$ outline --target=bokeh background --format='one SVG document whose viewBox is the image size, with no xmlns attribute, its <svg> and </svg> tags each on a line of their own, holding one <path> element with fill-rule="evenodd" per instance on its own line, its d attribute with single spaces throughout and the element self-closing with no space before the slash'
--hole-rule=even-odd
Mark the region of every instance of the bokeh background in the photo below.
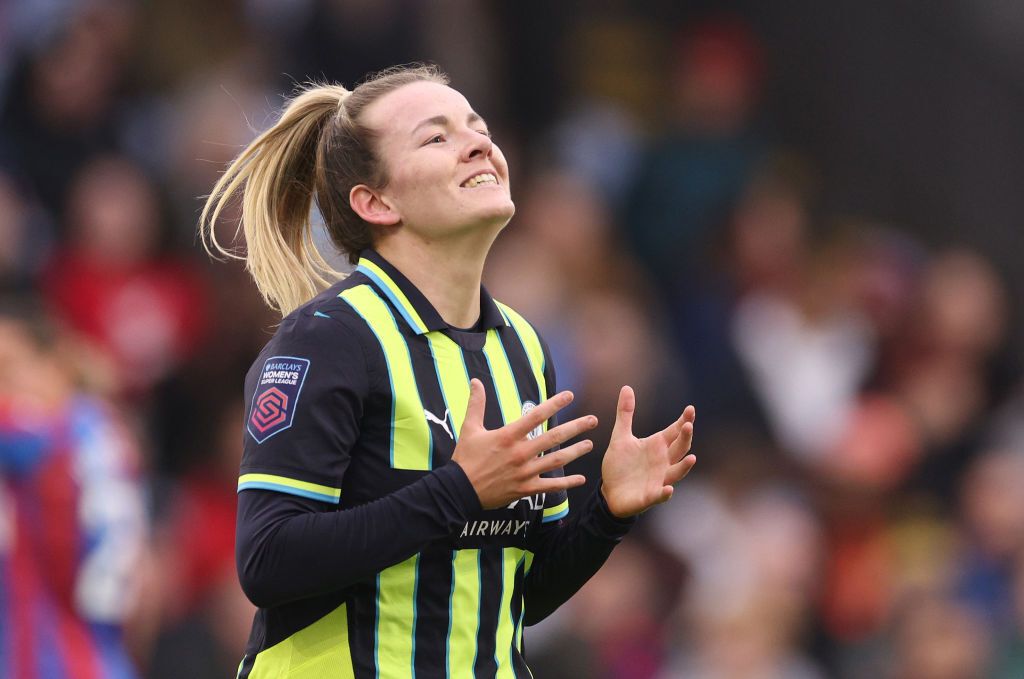
<svg viewBox="0 0 1024 679">
<path fill-rule="evenodd" d="M 297 83 L 322 78 L 351 86 L 376 68 L 416 60 L 437 62 L 489 122 L 512 167 L 517 214 L 491 254 L 486 281 L 492 293 L 530 318 L 549 340 L 563 386 L 577 392 L 576 410 L 601 416 L 596 452 L 578 463 L 593 482 L 621 383 L 635 386 L 640 432 L 662 428 L 688 401 L 697 404 L 697 467 L 670 503 L 648 513 L 599 574 L 554 616 L 526 633 L 528 656 L 538 679 L 1024 678 L 1024 383 L 1021 378 L 1022 249 L 1018 233 L 1024 208 L 1024 5 L 1003 0 L 840 0 L 475 2 L 471 0 L 7 0 L 0 2 L 0 440 L 0 626 L 0 658 L 9 663 L 19 591 L 50 591 L 61 614 L 124 630 L 129 657 L 142 677 L 227 677 L 240 659 L 253 610 L 238 588 L 233 561 L 234 492 L 243 421 L 242 377 L 276 324 L 238 263 L 211 262 L 195 240 L 198 209 L 227 161 L 272 120 Z M 71 468 L 40 468 L 57 445 L 54 431 L 65 431 L 63 454 L 107 456 L 92 490 L 110 511 L 89 514 L 69 498 L 89 485 Z M 35 505 L 82 526 L 25 546 Z M 16 567 L 18 546 L 41 553 L 35 570 Z M 113 540 L 118 549 L 99 558 L 89 550 Z M 51 488 L 62 473 L 72 496 Z"/>
</svg>

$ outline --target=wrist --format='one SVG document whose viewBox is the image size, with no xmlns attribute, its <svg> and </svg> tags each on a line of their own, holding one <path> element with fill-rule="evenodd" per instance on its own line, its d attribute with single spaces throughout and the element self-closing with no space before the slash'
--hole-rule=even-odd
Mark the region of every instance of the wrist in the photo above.
<svg viewBox="0 0 1024 679">
<path fill-rule="evenodd" d="M 615 514 L 609 506 L 603 485 L 596 492 L 594 508 L 597 525 L 602 526 L 602 533 L 608 536 L 615 536 L 619 538 L 625 535 L 638 519 L 636 515 L 622 517 Z"/>
<path fill-rule="evenodd" d="M 484 508 L 482 500 L 472 480 L 467 473 L 465 468 L 456 461 L 451 460 L 451 464 L 440 467 L 436 472 L 444 472 L 439 475 L 451 478 L 458 490 L 458 494 L 467 510 L 468 514 L 475 514 Z M 445 470 L 450 466 L 450 471 Z"/>
<path fill-rule="evenodd" d="M 609 498 L 605 483 L 602 482 L 599 490 L 599 494 L 603 504 L 612 518 L 622 521 L 623 520 L 627 520 L 633 517 L 633 515 L 616 508 L 615 506 Z"/>
</svg>

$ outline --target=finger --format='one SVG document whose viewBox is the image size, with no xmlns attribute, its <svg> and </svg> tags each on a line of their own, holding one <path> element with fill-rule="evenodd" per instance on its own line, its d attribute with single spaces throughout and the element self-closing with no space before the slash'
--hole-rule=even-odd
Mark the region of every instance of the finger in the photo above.
<svg viewBox="0 0 1024 679">
<path fill-rule="evenodd" d="M 680 434 L 671 444 L 669 450 L 669 460 L 670 464 L 676 463 L 683 459 L 689 451 L 692 446 L 694 426 L 692 422 L 684 422 L 681 426 Z"/>
<path fill-rule="evenodd" d="M 538 426 L 552 417 L 560 410 L 572 402 L 574 397 L 571 391 L 563 391 L 542 402 L 520 418 L 505 426 L 514 439 L 521 439 Z"/>
<path fill-rule="evenodd" d="M 680 418 L 658 433 L 665 445 L 670 445 L 677 440 L 683 424 L 683 418 L 681 415 Z"/>
<path fill-rule="evenodd" d="M 569 421 L 549 430 L 531 442 L 531 446 L 537 453 L 547 450 L 597 426 L 598 420 L 594 415 L 588 415 Z"/>
<path fill-rule="evenodd" d="M 666 471 L 665 480 L 665 484 L 671 485 L 680 482 L 690 472 L 695 465 L 697 460 L 695 455 L 689 454 L 677 463 L 670 465 Z"/>
<path fill-rule="evenodd" d="M 661 432 L 663 439 L 667 445 L 671 445 L 677 439 L 685 424 L 688 423 L 693 424 L 695 420 L 695 409 L 693 405 L 688 405 L 678 419 L 671 425 Z M 692 434 L 692 426 L 691 428 L 691 436 Z"/>
<path fill-rule="evenodd" d="M 616 412 L 616 418 L 611 435 L 613 439 L 619 436 L 628 435 L 632 435 L 632 428 L 633 416 L 635 409 L 635 395 L 631 387 L 627 385 L 622 387 L 620 391 Z"/>
<path fill-rule="evenodd" d="M 576 459 L 590 452 L 593 448 L 593 442 L 588 439 L 576 443 L 568 447 L 552 453 L 540 457 L 531 463 L 530 473 L 534 475 L 539 475 L 565 466 Z"/>
<path fill-rule="evenodd" d="M 528 487 L 526 494 L 552 493 L 583 485 L 586 481 L 585 477 L 579 474 L 562 477 L 540 477 Z"/>
<path fill-rule="evenodd" d="M 465 417 L 463 423 L 463 430 L 467 427 L 482 429 L 484 428 L 484 415 L 486 407 L 486 392 L 482 383 L 479 379 L 473 378 L 470 382 L 470 392 Z"/>
</svg>

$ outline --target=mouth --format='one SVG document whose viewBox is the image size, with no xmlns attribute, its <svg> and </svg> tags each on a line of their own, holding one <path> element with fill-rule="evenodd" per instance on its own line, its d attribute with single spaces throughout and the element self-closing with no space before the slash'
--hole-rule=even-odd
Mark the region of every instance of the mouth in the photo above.
<svg viewBox="0 0 1024 679">
<path fill-rule="evenodd" d="M 498 185 L 499 183 L 496 175 L 490 172 L 481 172 L 471 177 L 462 183 L 459 187 L 466 188 L 474 188 L 486 185 Z"/>
</svg>

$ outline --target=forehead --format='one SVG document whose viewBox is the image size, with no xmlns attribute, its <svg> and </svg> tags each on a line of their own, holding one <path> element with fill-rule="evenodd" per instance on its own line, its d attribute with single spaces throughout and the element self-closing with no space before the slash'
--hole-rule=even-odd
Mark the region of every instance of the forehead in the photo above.
<svg viewBox="0 0 1024 679">
<path fill-rule="evenodd" d="M 381 97 L 368 106 L 363 113 L 363 123 L 383 136 L 394 134 L 409 134 L 423 120 L 436 116 L 445 116 L 454 120 L 465 119 L 472 111 L 470 104 L 462 94 L 448 86 L 426 81 L 405 85 Z"/>
</svg>

